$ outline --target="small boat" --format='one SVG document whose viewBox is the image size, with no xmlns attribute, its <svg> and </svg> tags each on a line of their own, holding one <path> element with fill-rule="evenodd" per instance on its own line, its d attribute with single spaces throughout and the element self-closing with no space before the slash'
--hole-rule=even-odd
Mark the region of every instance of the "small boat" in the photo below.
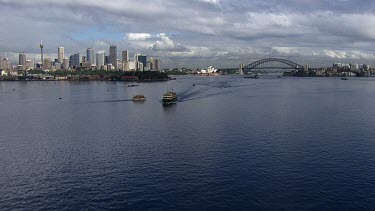
<svg viewBox="0 0 375 211">
<path fill-rule="evenodd" d="M 348 80 L 348 78 L 344 77 L 342 78 L 340 79 L 342 80 Z"/>
<path fill-rule="evenodd" d="M 243 78 L 247 78 L 258 79 L 259 77 L 259 75 L 255 75 L 253 76 L 246 76 Z"/>
<path fill-rule="evenodd" d="M 178 98 L 176 92 L 172 92 L 168 91 L 167 93 L 163 94 L 162 100 L 162 104 L 164 105 L 168 105 L 177 103 Z"/>
<path fill-rule="evenodd" d="M 282 76 L 277 76 L 277 78 L 282 78 Z"/>
<path fill-rule="evenodd" d="M 133 96 L 133 99 L 131 99 L 135 102 L 144 102 L 146 99 L 144 95 L 137 95 Z"/>
<path fill-rule="evenodd" d="M 128 85 L 128 87 L 135 87 L 140 85 L 137 84 L 132 84 Z"/>
</svg>

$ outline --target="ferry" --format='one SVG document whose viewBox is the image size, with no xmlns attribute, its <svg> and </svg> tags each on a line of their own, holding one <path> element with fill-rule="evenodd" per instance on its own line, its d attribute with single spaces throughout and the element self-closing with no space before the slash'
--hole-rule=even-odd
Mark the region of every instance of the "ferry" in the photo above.
<svg viewBox="0 0 375 211">
<path fill-rule="evenodd" d="M 176 92 L 169 92 L 171 91 L 168 92 L 164 94 L 163 93 L 162 104 L 164 105 L 168 105 L 177 103 L 178 98 Z"/>
<path fill-rule="evenodd" d="M 144 102 L 146 99 L 144 95 L 137 95 L 133 96 L 133 100 L 132 98 L 133 102 Z"/>
</svg>

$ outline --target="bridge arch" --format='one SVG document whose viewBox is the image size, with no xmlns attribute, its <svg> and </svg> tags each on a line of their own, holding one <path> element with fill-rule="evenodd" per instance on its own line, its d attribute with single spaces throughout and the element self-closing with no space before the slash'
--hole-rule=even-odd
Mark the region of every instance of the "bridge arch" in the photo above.
<svg viewBox="0 0 375 211">
<path fill-rule="evenodd" d="M 262 59 L 254 62 L 242 67 L 242 71 L 245 73 L 247 73 L 253 70 L 260 69 L 268 69 L 275 68 L 282 69 L 286 69 L 303 70 L 304 68 L 303 66 L 296 63 L 292 61 L 284 59 L 276 58 L 269 58 L 265 59 Z M 276 64 L 276 66 L 273 65 Z"/>
</svg>

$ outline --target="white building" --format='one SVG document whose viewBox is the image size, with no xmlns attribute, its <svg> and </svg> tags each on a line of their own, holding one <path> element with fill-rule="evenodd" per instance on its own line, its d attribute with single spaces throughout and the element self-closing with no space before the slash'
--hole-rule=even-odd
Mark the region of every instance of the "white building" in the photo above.
<svg viewBox="0 0 375 211">
<path fill-rule="evenodd" d="M 209 74 L 216 73 L 218 69 L 216 69 L 211 66 L 210 66 L 206 69 L 208 70 L 202 69 L 200 72 L 203 74 Z"/>
<path fill-rule="evenodd" d="M 103 52 L 98 52 L 96 55 L 96 65 L 99 69 L 100 68 L 105 65 L 105 53 Z"/>
<path fill-rule="evenodd" d="M 58 61 L 61 63 L 63 63 L 64 57 L 64 47 L 58 47 Z"/>
<path fill-rule="evenodd" d="M 62 69 L 63 68 L 65 70 L 69 69 L 69 59 L 68 58 L 64 58 L 63 61 Z"/>
</svg>

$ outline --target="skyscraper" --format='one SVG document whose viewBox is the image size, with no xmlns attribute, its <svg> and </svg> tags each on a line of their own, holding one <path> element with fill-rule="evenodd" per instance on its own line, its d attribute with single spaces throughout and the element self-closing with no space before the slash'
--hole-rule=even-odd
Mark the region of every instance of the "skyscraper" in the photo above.
<svg viewBox="0 0 375 211">
<path fill-rule="evenodd" d="M 20 53 L 19 56 L 19 65 L 26 66 L 26 54 L 24 53 Z"/>
<path fill-rule="evenodd" d="M 117 46 L 110 46 L 110 53 L 109 57 L 110 63 L 115 67 L 113 68 L 117 69 Z"/>
<path fill-rule="evenodd" d="M 50 58 L 44 58 L 43 63 L 43 69 L 51 69 L 52 67 L 52 63 Z"/>
<path fill-rule="evenodd" d="M 64 58 L 63 61 L 63 69 L 65 70 L 69 69 L 69 59 L 68 58 Z"/>
<path fill-rule="evenodd" d="M 64 55 L 64 47 L 58 47 L 58 62 L 63 63 Z"/>
<path fill-rule="evenodd" d="M 155 70 L 159 70 L 160 67 L 158 66 L 160 65 L 159 60 L 157 57 L 155 60 L 154 58 L 154 68 Z"/>
<path fill-rule="evenodd" d="M 88 63 L 89 61 L 90 65 L 94 64 L 94 56 L 93 49 L 92 48 L 88 48 L 87 51 L 87 55 L 86 59 L 87 57 L 87 61 Z"/>
<path fill-rule="evenodd" d="M 139 61 L 138 58 L 141 54 L 134 54 L 134 61 L 137 62 Z"/>
<path fill-rule="evenodd" d="M 4 69 L 3 64 L 3 59 L 0 55 L 0 70 Z"/>
<path fill-rule="evenodd" d="M 140 70 L 143 71 L 145 66 L 146 68 L 147 66 L 147 56 L 140 55 L 138 56 L 138 60 L 142 65 L 141 67 L 140 65 Z"/>
<path fill-rule="evenodd" d="M 128 50 L 124 50 L 126 51 L 122 51 L 122 61 L 124 62 L 128 62 L 129 58 L 129 55 Z"/>
<path fill-rule="evenodd" d="M 8 58 L 4 58 L 3 61 L 3 69 L 10 69 L 10 62 Z"/>
<path fill-rule="evenodd" d="M 96 64 L 97 68 L 101 69 L 103 65 L 104 66 L 105 64 L 105 53 L 103 52 L 98 52 L 96 55 Z"/>
<path fill-rule="evenodd" d="M 80 56 L 78 52 L 77 54 L 71 55 L 69 61 L 69 66 L 74 67 L 79 67 L 80 65 Z"/>
</svg>

